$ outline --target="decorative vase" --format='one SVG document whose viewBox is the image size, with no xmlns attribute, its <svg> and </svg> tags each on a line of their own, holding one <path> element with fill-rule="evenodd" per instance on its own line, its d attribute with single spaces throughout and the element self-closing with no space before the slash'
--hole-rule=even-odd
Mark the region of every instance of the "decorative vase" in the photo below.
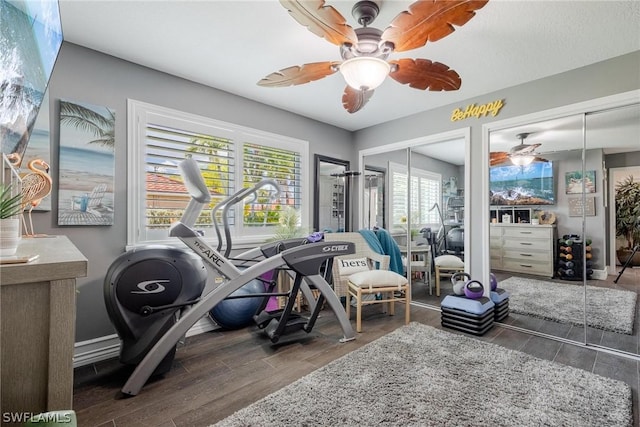
<svg viewBox="0 0 640 427">
<path fill-rule="evenodd" d="M 20 220 L 17 218 L 9 218 L 7 219 L 0 219 L 0 257 L 13 256 L 16 252 L 21 238 L 20 229 Z"/>
<path fill-rule="evenodd" d="M 629 257 L 633 254 L 633 250 L 624 248 L 625 249 L 618 249 L 616 252 L 618 260 L 621 265 L 625 265 Z M 640 251 L 636 251 L 636 252 L 631 261 L 628 267 L 636 267 L 640 266 Z"/>
</svg>

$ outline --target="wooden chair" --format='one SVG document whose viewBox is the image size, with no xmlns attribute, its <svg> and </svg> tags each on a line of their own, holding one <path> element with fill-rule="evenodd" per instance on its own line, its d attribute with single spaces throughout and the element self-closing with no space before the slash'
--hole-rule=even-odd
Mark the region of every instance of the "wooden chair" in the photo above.
<svg viewBox="0 0 640 427">
<path fill-rule="evenodd" d="M 450 277 L 454 274 L 458 272 L 464 272 L 464 262 L 460 258 L 453 255 L 442 255 L 435 258 L 434 263 L 435 267 L 436 285 L 436 296 L 440 296 L 440 283 L 441 277 Z"/>
<path fill-rule="evenodd" d="M 89 212 L 94 213 L 96 208 L 101 207 L 102 201 L 107 189 L 107 184 L 102 183 L 94 187 L 91 193 L 87 193 L 81 196 L 72 196 L 72 200 L 71 205 L 72 210 L 79 210 L 83 212 Z"/>
<path fill-rule="evenodd" d="M 357 273 L 350 275 L 348 281 L 348 296 L 355 298 L 356 304 L 356 331 L 361 333 L 362 327 L 362 307 L 366 305 L 383 303 L 383 312 L 386 312 L 386 306 L 389 305 L 389 315 L 395 315 L 395 302 L 405 302 L 405 324 L 410 323 L 410 303 L 411 299 L 410 282 L 406 277 L 392 271 L 386 270 L 371 270 Z M 350 318 L 350 314 L 351 304 L 347 303 L 346 308 L 347 317 Z M 364 299 L 363 296 L 372 296 L 374 298 Z"/>
<path fill-rule="evenodd" d="M 344 241 L 353 242 L 356 247 L 355 253 L 347 256 L 334 258 L 332 273 L 335 293 L 341 297 L 346 297 L 346 314 L 350 319 L 351 305 L 351 299 L 355 300 L 356 312 L 356 332 L 362 332 L 362 306 L 383 303 L 383 312 L 387 312 L 387 304 L 390 316 L 395 314 L 395 302 L 405 302 L 405 324 L 410 322 L 410 304 L 411 294 L 409 281 L 403 276 L 389 270 L 390 257 L 374 252 L 361 234 L 357 232 L 347 232 L 345 233 L 328 233 L 324 236 L 325 241 Z"/>
<path fill-rule="evenodd" d="M 340 297 L 346 297 L 348 286 L 348 274 L 342 275 L 338 260 L 351 260 L 367 257 L 372 266 L 368 269 L 375 268 L 382 270 L 388 270 L 390 263 L 390 256 L 374 252 L 361 234 L 357 232 L 345 232 L 343 233 L 327 233 L 323 236 L 325 241 L 345 241 L 355 243 L 355 253 L 351 255 L 340 257 L 335 257 L 333 262 L 332 273 L 334 292 Z M 355 270 L 350 273 L 355 273 Z"/>
<path fill-rule="evenodd" d="M 432 295 L 432 291 L 431 274 L 432 270 L 431 255 L 431 251 L 430 246 L 426 245 L 411 246 L 412 259 L 410 263 L 410 269 L 411 273 L 418 273 L 422 275 L 423 282 L 429 286 L 429 295 Z M 407 269 L 407 262 L 406 257 L 407 251 L 406 247 L 401 246 L 400 250 L 403 255 L 403 264 L 405 269 Z"/>
</svg>

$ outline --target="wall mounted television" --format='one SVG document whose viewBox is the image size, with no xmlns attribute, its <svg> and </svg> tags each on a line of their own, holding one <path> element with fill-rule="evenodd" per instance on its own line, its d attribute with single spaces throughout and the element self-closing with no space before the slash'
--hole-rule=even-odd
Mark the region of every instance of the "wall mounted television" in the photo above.
<svg viewBox="0 0 640 427">
<path fill-rule="evenodd" d="M 490 189 L 491 205 L 507 205 L 511 206 L 526 205 L 555 205 L 554 176 L 553 163 L 549 161 L 537 161 L 527 166 L 507 165 L 494 166 L 490 168 Z"/>
<path fill-rule="evenodd" d="M 58 0 L 0 0 L 0 75 L 0 140 L 2 144 L 2 152 L 8 154 L 17 153 L 22 157 L 26 148 L 63 40 Z"/>
</svg>

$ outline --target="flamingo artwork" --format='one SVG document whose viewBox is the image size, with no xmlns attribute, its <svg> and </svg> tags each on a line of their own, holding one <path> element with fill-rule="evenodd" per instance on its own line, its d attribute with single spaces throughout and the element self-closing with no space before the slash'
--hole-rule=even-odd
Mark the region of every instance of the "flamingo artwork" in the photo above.
<svg viewBox="0 0 640 427">
<path fill-rule="evenodd" d="M 23 214 L 22 218 L 25 231 L 25 235 L 31 237 L 35 236 L 31 214 L 32 210 L 40 204 L 43 198 L 50 194 L 52 189 L 52 180 L 48 173 L 49 169 L 48 163 L 40 159 L 29 160 L 28 166 L 29 172 L 21 176 L 22 180 L 22 202 L 23 210 L 29 207 L 28 215 L 30 228 L 28 228 Z"/>
</svg>

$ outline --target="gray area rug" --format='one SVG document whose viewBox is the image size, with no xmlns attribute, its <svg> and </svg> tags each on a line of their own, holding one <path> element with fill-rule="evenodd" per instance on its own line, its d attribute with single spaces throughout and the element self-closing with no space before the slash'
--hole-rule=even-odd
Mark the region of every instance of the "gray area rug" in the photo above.
<svg viewBox="0 0 640 427">
<path fill-rule="evenodd" d="M 564 323 L 570 323 L 576 325 L 584 325 L 584 289 L 582 284 L 569 284 L 543 281 L 518 277 L 511 277 L 498 283 L 498 287 L 506 290 L 510 293 L 509 304 L 510 312 L 524 314 Z M 628 334 L 632 334 L 635 316 L 637 295 L 635 292 L 587 286 L 587 302 L 586 309 L 588 326 L 600 329 Z"/>
<path fill-rule="evenodd" d="M 436 426 L 632 426 L 632 398 L 630 387 L 622 382 L 598 376 L 583 370 L 558 364 L 476 339 L 413 322 L 338 359 L 217 423 L 215 427 L 236 426 Z"/>
</svg>

